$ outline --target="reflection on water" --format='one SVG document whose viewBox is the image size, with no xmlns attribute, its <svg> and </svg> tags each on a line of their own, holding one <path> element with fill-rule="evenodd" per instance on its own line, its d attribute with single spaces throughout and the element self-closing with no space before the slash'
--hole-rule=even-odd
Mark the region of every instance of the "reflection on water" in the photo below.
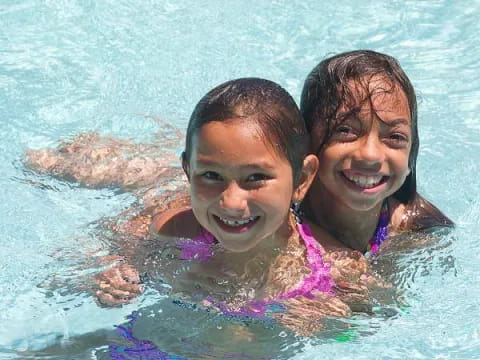
<svg viewBox="0 0 480 360">
<path fill-rule="evenodd" d="M 402 248 L 402 238 L 376 261 L 375 269 L 402 290 L 401 302 L 388 294 L 379 294 L 379 305 L 370 316 L 361 315 L 326 327 L 324 334 L 309 340 L 286 336 L 271 323 L 233 324 L 258 331 L 258 349 L 237 333 L 245 349 L 261 356 L 304 358 L 367 359 L 378 357 L 393 359 L 416 358 L 477 358 L 480 349 L 478 317 L 479 277 L 480 264 L 477 253 L 480 226 L 478 165 L 480 86 L 476 59 L 480 53 L 478 12 L 480 4 L 445 1 L 366 2 L 351 4 L 329 1 L 290 1 L 225 3 L 212 1 L 187 1 L 180 4 L 170 1 L 21 1 L 6 0 L 0 6 L 0 188 L 0 234 L 0 358 L 28 358 L 89 359 L 96 353 L 108 359 L 106 344 L 117 341 L 114 325 L 122 324 L 133 311 L 142 311 L 135 333 L 171 350 L 182 350 L 163 343 L 161 335 L 177 328 L 176 340 L 207 329 L 212 338 L 184 345 L 224 354 L 232 349 L 216 348 L 226 341 L 221 331 L 230 321 L 163 301 L 157 291 L 147 292 L 136 303 L 115 309 L 98 308 L 86 286 L 96 255 L 119 245 L 97 227 L 99 219 L 110 218 L 136 204 L 138 197 L 112 189 L 87 189 L 25 171 L 21 163 L 25 150 L 52 147 L 61 139 L 86 131 L 132 139 L 134 143 L 151 141 L 160 126 L 145 115 L 160 118 L 183 130 L 193 106 L 205 91 L 226 80 L 246 76 L 260 76 L 279 82 L 298 99 L 305 76 L 325 55 L 358 48 L 374 49 L 398 57 L 420 95 L 419 110 L 420 149 L 418 167 L 418 189 L 460 225 L 456 231 L 420 248 Z M 169 310 L 154 316 L 144 315 L 156 307 Z M 150 335 L 147 328 L 157 329 Z"/>
</svg>

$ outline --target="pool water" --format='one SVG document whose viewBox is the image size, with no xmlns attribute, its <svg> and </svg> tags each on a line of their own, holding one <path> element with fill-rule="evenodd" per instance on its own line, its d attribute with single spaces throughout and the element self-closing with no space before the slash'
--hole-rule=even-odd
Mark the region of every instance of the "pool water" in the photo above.
<svg viewBox="0 0 480 360">
<path fill-rule="evenodd" d="M 381 1 L 361 2 L 280 0 L 274 1 L 246 1 L 64 0 L 3 0 L 0 6 L 0 212 L 0 359 L 48 358 L 69 359 L 108 358 L 105 347 L 114 335 L 114 325 L 122 324 L 133 311 L 140 310 L 153 341 L 166 342 L 173 327 L 185 341 L 184 349 L 221 358 L 372 359 L 477 359 L 480 355 L 480 258 L 478 251 L 480 224 L 480 101 L 479 55 L 480 1 Z M 57 146 L 59 139 L 91 130 L 140 142 L 149 140 L 159 127 L 150 117 L 156 117 L 184 130 L 194 105 L 204 93 L 219 83 L 236 77 L 257 76 L 281 83 L 298 101 L 305 75 L 326 55 L 365 47 L 395 56 L 408 74 L 419 94 L 419 128 L 421 144 L 417 168 L 419 191 L 458 223 L 457 229 L 434 246 L 405 253 L 398 257 L 387 253 L 377 266 L 392 264 L 396 267 L 395 281 L 405 290 L 406 306 L 381 315 L 351 319 L 354 331 L 342 331 L 342 324 L 332 325 L 331 333 L 317 338 L 293 340 L 273 325 L 252 323 L 247 326 L 260 328 L 261 335 L 252 340 L 244 339 L 244 345 L 236 354 L 223 349 L 220 341 L 229 342 L 228 324 L 202 313 L 175 307 L 155 291 L 147 292 L 135 303 L 116 309 L 99 308 L 85 289 L 89 268 L 82 266 L 90 251 L 96 251 L 103 246 L 96 232 L 98 219 L 118 214 L 136 200 L 131 194 L 109 189 L 88 189 L 28 171 L 22 161 L 26 150 Z M 207 329 L 211 339 L 198 340 Z"/>
</svg>

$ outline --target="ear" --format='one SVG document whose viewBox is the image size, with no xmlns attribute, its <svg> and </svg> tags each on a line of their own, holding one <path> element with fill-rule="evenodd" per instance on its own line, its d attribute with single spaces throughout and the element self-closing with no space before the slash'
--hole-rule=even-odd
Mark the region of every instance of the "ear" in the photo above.
<svg viewBox="0 0 480 360">
<path fill-rule="evenodd" d="M 314 179 L 318 169 L 319 165 L 319 161 L 317 155 L 309 154 L 304 158 L 302 167 L 300 175 L 293 193 L 292 200 L 294 202 L 301 202 L 304 198 L 311 184 Z"/>
<path fill-rule="evenodd" d="M 187 178 L 190 183 L 190 171 L 188 163 L 186 159 L 186 155 L 185 152 L 186 151 L 182 152 L 181 157 L 182 167 Z"/>
</svg>

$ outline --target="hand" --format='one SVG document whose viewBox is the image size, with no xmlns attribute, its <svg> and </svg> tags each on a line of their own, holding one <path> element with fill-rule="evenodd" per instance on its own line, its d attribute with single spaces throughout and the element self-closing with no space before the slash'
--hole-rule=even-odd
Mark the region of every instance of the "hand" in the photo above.
<svg viewBox="0 0 480 360">
<path fill-rule="evenodd" d="M 345 303 L 347 303 L 354 312 L 359 312 L 372 313 L 372 290 L 379 290 L 392 289 L 392 285 L 383 281 L 380 277 L 370 271 L 368 261 L 360 252 L 353 250 L 342 250 L 328 253 L 326 257 L 331 265 L 331 272 L 332 277 L 335 282 L 334 291 L 335 295 Z"/>
<path fill-rule="evenodd" d="M 107 306 L 120 306 L 126 303 L 132 302 L 143 290 L 140 284 L 140 278 L 137 270 L 129 264 L 119 264 L 99 274 L 95 278 L 95 282 L 98 287 L 96 294 L 97 300 L 100 305 Z"/>
<path fill-rule="evenodd" d="M 362 275 L 367 274 L 369 266 L 368 261 L 361 253 L 355 250 L 345 249 L 344 250 L 340 250 L 329 252 L 325 254 L 325 261 L 331 263 L 331 268 L 330 272 L 333 279 L 336 283 L 343 281 L 352 282 L 357 282 L 361 279 Z"/>
</svg>

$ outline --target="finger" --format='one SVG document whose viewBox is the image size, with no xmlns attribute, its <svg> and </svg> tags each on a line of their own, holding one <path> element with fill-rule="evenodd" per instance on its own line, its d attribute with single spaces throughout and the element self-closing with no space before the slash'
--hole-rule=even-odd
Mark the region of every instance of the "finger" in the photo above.
<svg viewBox="0 0 480 360">
<path fill-rule="evenodd" d="M 104 271 L 97 275 L 97 278 L 101 280 L 102 281 L 114 282 L 122 279 L 122 276 L 117 266 L 111 268 Z"/>
<path fill-rule="evenodd" d="M 129 265 L 125 264 L 122 264 L 119 269 L 122 277 L 125 281 L 126 281 L 133 284 L 139 284 L 140 282 L 140 277 L 138 271 L 134 268 Z"/>
<path fill-rule="evenodd" d="M 107 284 L 114 288 L 124 291 L 132 292 L 139 293 L 143 290 L 139 284 L 139 277 L 135 275 L 132 271 L 125 276 L 120 270 L 120 269 L 116 267 L 108 270 L 102 273 L 97 276 L 96 283 L 104 288 L 108 285 Z"/>
<path fill-rule="evenodd" d="M 107 293 L 108 293 L 118 299 L 124 300 L 128 300 L 133 298 L 137 296 L 138 294 L 138 292 L 133 292 L 125 291 L 118 289 L 114 288 L 110 288 L 105 291 Z"/>
<path fill-rule="evenodd" d="M 143 290 L 141 285 L 132 283 L 128 281 L 127 281 L 122 278 L 123 279 L 117 279 L 114 281 L 110 282 L 111 287 L 117 289 L 121 291 L 135 293 L 137 294 L 142 292 Z"/>
<path fill-rule="evenodd" d="M 110 294 L 100 290 L 96 292 L 96 298 L 97 302 L 101 305 L 108 306 L 117 306 L 122 305 L 131 301 L 131 299 L 121 299 L 117 298 Z"/>
<path fill-rule="evenodd" d="M 130 284 L 125 282 L 121 283 L 114 283 L 102 281 L 97 285 L 102 291 L 107 292 L 117 297 L 132 296 L 136 296 L 142 292 L 143 290 L 140 285 Z"/>
<path fill-rule="evenodd" d="M 97 288 L 104 292 L 109 293 L 115 296 L 120 298 L 125 296 L 132 297 L 139 295 L 143 292 L 143 288 L 141 285 L 128 283 L 122 279 L 117 279 L 112 281 L 106 280 L 100 280 L 96 279 Z"/>
</svg>

